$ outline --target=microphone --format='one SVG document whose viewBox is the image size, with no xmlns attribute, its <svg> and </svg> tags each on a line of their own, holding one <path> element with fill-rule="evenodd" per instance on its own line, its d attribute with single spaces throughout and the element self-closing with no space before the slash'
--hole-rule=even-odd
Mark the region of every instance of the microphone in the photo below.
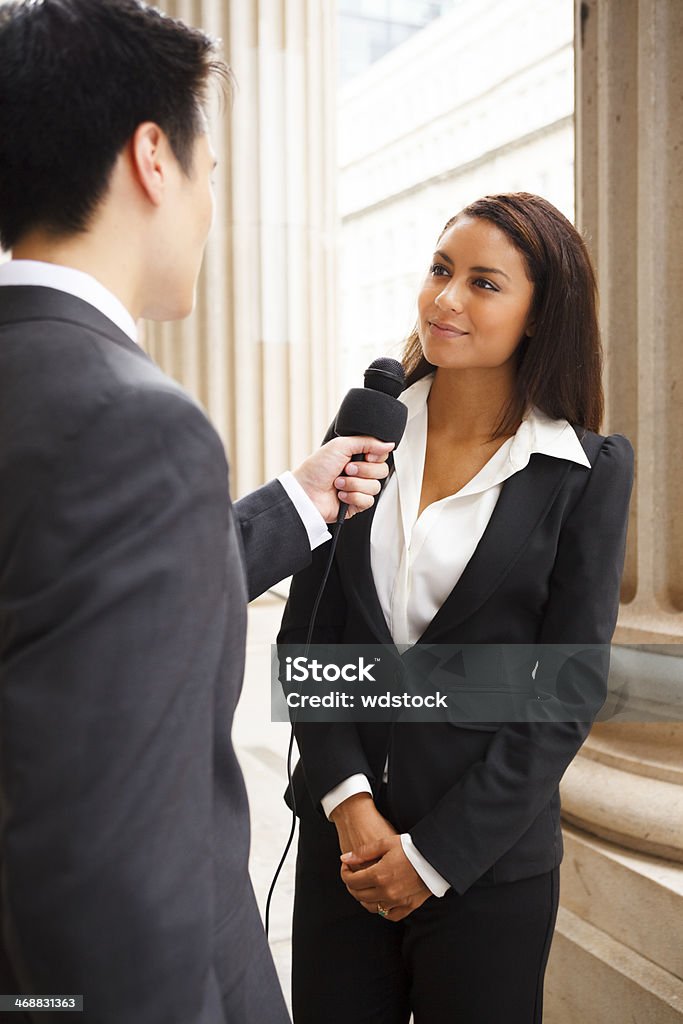
<svg viewBox="0 0 683 1024">
<path fill-rule="evenodd" d="M 397 399 L 405 388 L 405 373 L 400 361 L 387 357 L 380 357 L 372 362 L 364 374 L 364 388 L 352 388 L 342 401 L 334 425 L 334 431 L 337 436 L 370 436 L 385 442 L 393 442 L 396 448 L 404 433 L 407 420 L 407 406 Z M 342 523 L 345 519 L 348 503 L 341 502 L 337 523 Z M 351 461 L 364 461 L 365 457 L 362 452 L 352 456 Z"/>
<path fill-rule="evenodd" d="M 402 364 L 393 358 L 382 357 L 373 361 L 364 374 L 364 388 L 351 388 L 342 402 L 335 421 L 334 430 L 337 436 L 365 435 L 374 437 L 381 441 L 399 443 L 403 435 L 407 419 L 407 407 L 397 399 L 405 387 L 405 374 Z M 353 455 L 354 460 L 364 460 L 364 455 Z"/>
</svg>

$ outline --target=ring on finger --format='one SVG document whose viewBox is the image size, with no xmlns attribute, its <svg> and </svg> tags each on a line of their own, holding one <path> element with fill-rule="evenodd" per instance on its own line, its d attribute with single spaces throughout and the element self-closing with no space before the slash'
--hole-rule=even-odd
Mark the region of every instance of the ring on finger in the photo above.
<svg viewBox="0 0 683 1024">
<path fill-rule="evenodd" d="M 380 917 L 386 918 L 390 911 L 386 908 L 379 902 L 377 905 L 377 912 Z"/>
</svg>

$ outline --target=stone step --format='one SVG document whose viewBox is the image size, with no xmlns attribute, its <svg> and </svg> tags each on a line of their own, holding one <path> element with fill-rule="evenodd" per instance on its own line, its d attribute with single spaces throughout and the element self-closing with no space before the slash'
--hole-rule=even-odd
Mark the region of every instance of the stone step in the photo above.
<svg viewBox="0 0 683 1024">
<path fill-rule="evenodd" d="M 561 903 L 564 908 L 678 978 L 683 980 L 683 866 L 623 849 L 587 833 L 565 826 L 563 830 L 565 845 L 565 856 L 561 871 Z"/>
<path fill-rule="evenodd" d="M 591 1024 L 680 1024 L 683 1019 L 683 981 L 638 954 L 628 947 L 561 906 L 546 977 L 545 992 L 544 1024 L 574 1024 L 585 1021 Z"/>
<path fill-rule="evenodd" d="M 596 723 L 581 750 L 581 756 L 603 764 L 607 764 L 634 775 L 639 775 L 683 785 L 683 723 L 626 723 L 617 725 Z"/>
</svg>

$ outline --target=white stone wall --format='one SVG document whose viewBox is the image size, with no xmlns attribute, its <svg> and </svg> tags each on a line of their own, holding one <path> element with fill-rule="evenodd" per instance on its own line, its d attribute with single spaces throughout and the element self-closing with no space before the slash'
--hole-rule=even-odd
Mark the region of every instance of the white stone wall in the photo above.
<svg viewBox="0 0 683 1024">
<path fill-rule="evenodd" d="M 473 199 L 491 192 L 522 190 L 541 193 L 574 219 L 574 76 L 572 0 L 473 0 L 428 26 L 341 89 L 339 111 L 339 207 L 342 220 L 339 302 L 341 354 L 340 390 L 357 384 L 365 366 L 379 354 L 397 355 L 414 322 L 415 295 L 440 230 L 447 219 Z"/>
</svg>

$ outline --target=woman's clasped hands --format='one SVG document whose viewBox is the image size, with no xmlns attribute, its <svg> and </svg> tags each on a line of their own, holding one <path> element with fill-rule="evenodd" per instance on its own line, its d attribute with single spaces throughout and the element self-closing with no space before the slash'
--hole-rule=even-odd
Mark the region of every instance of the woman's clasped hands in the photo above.
<svg viewBox="0 0 683 1024">
<path fill-rule="evenodd" d="M 370 913 L 378 914 L 393 922 L 402 920 L 424 903 L 432 894 L 406 856 L 399 836 L 393 827 L 379 812 L 369 794 L 358 794 L 339 805 L 331 816 L 337 828 L 342 852 L 341 877 L 350 895 Z"/>
<path fill-rule="evenodd" d="M 406 856 L 399 835 L 382 838 L 361 846 L 358 850 L 341 855 L 342 863 L 341 876 L 349 892 L 368 912 L 377 913 L 394 922 L 400 921 L 422 905 L 432 894 Z"/>
</svg>

